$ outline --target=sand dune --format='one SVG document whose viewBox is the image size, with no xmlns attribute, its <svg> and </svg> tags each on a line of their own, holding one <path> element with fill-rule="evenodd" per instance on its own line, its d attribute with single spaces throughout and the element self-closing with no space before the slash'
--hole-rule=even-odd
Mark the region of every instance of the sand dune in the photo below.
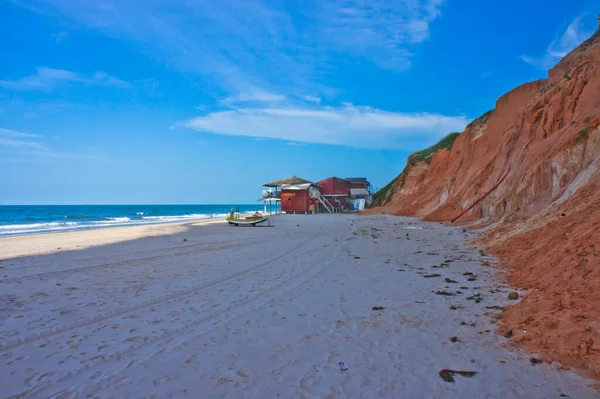
<svg viewBox="0 0 600 399">
<path fill-rule="evenodd" d="M 494 320 L 507 301 L 509 289 L 497 282 L 491 258 L 464 244 L 468 234 L 440 225 L 387 216 L 356 217 L 344 215 L 284 216 L 274 218 L 275 227 L 237 228 L 220 223 L 207 226 L 196 225 L 146 226 L 128 231 L 124 228 L 0 239 L 0 352 L 0 392 L 2 397 L 37 398 L 180 398 L 354 397 L 427 398 L 579 397 L 588 398 L 599 396 L 587 380 L 548 364 L 533 364 L 528 355 L 508 350 L 502 337 L 494 333 Z M 441 370 L 476 371 L 471 377 Z"/>
</svg>

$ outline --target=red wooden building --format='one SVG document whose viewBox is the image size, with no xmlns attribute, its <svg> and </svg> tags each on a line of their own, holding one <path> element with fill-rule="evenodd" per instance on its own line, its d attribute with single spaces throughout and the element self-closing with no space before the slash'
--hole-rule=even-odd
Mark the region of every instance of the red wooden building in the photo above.
<svg viewBox="0 0 600 399">
<path fill-rule="evenodd" d="M 307 180 L 294 176 L 292 177 L 265 184 L 263 185 L 271 189 L 268 193 L 269 196 L 279 198 L 281 206 L 281 210 L 286 213 L 305 213 L 317 211 L 318 207 L 319 186 Z M 265 200 L 264 195 L 262 200 Z"/>
<path fill-rule="evenodd" d="M 323 180 L 318 183 L 320 189 L 320 193 L 325 197 L 338 212 L 349 209 L 350 188 L 353 188 L 352 183 L 345 179 L 334 177 L 330 177 L 330 178 Z"/>
<path fill-rule="evenodd" d="M 343 179 L 351 183 L 352 187 L 351 188 L 359 189 L 361 188 L 366 190 L 370 192 L 370 183 L 368 182 L 366 178 L 347 178 Z"/>
<path fill-rule="evenodd" d="M 280 201 L 280 210 L 286 213 L 341 212 L 351 209 L 363 209 L 370 199 L 370 185 L 366 178 L 350 178 L 346 179 L 333 177 L 323 180 L 316 184 L 307 180 L 294 176 L 289 178 L 265 184 L 269 189 L 263 191 L 263 201 L 265 201 L 265 212 L 267 202 Z M 362 208 L 356 207 L 359 202 Z"/>
</svg>

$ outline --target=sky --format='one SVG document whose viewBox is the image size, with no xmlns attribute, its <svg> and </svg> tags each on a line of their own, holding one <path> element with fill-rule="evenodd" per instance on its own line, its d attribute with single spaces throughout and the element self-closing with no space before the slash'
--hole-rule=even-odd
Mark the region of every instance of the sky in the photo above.
<svg viewBox="0 0 600 399">
<path fill-rule="evenodd" d="M 433 144 L 450 132 L 461 131 L 473 119 L 493 108 L 497 98 L 519 84 L 546 77 L 548 69 L 596 30 L 600 0 L 518 0 L 492 1 L 468 0 L 218 0 L 0 0 L 0 45 L 3 55 L 0 65 L 0 204 L 58 204 L 253 203 L 260 197 L 263 183 L 295 175 L 315 182 L 330 177 L 367 177 L 376 189 L 384 186 L 401 172 L 410 153 Z"/>
</svg>

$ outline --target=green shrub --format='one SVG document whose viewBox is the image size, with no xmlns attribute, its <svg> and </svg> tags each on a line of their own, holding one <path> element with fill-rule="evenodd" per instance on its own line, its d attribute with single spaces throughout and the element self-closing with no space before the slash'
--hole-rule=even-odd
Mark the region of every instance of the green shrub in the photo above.
<svg viewBox="0 0 600 399">
<path fill-rule="evenodd" d="M 416 152 L 410 157 L 410 161 L 413 166 L 418 161 L 430 161 L 434 153 L 442 149 L 451 150 L 455 141 L 461 133 L 455 132 L 449 134 L 437 143 L 434 145 L 422 151 Z"/>
<path fill-rule="evenodd" d="M 373 197 L 372 207 L 381 206 L 389 191 L 394 187 L 394 183 L 398 182 L 398 190 L 403 187 L 406 174 L 410 168 L 410 166 L 414 166 L 417 161 L 421 161 L 430 162 L 434 153 L 442 149 L 452 150 L 451 149 L 456 139 L 461 133 L 454 132 L 449 134 L 437 143 L 434 145 L 424 150 L 415 153 L 410 156 L 406 166 L 400 175 L 375 193 Z"/>
<path fill-rule="evenodd" d="M 582 140 L 586 140 L 588 137 L 588 129 L 587 127 L 583 129 L 577 134 L 576 139 L 577 143 L 580 143 Z"/>
<path fill-rule="evenodd" d="M 377 191 L 373 196 L 373 206 L 383 205 L 382 204 L 387 194 L 392 187 L 396 179 L 394 179 L 384 187 Z"/>
</svg>

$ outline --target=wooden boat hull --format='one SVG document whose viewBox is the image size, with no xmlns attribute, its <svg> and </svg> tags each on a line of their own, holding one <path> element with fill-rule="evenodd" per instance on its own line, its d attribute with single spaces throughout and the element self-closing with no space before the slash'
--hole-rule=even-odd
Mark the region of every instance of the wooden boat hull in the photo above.
<svg viewBox="0 0 600 399">
<path fill-rule="evenodd" d="M 227 218 L 228 223 L 232 225 L 239 226 L 255 226 L 268 220 L 268 218 L 264 217 L 262 218 L 238 219 L 239 218 Z"/>
</svg>

